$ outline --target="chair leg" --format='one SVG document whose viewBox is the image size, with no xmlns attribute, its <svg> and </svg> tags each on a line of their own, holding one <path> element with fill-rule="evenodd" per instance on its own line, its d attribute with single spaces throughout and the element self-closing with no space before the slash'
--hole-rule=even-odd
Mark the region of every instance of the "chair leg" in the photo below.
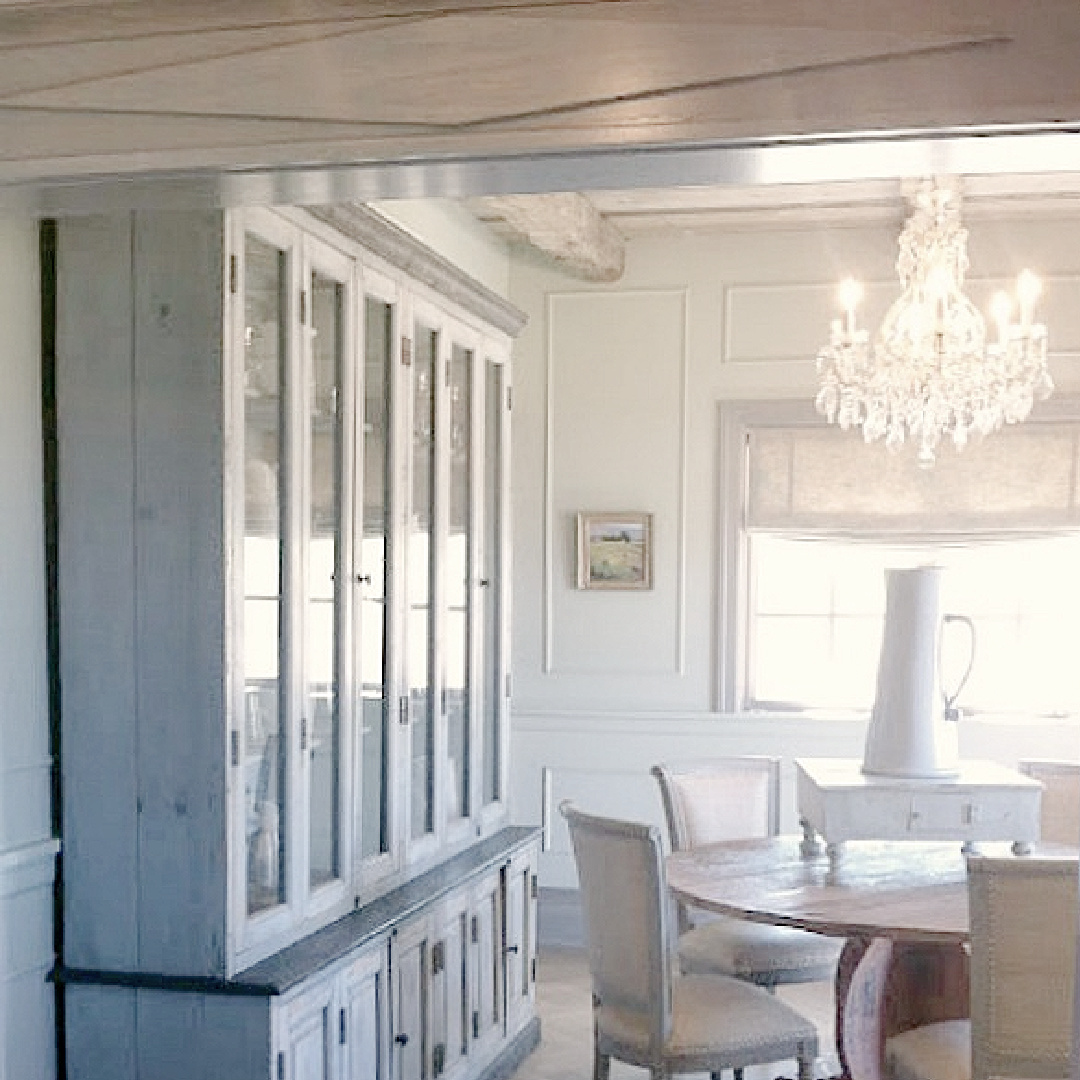
<svg viewBox="0 0 1080 1080">
<path fill-rule="evenodd" d="M 815 1059 L 812 1055 L 803 1050 L 798 1055 L 797 1063 L 798 1065 L 798 1080 L 813 1080 Z"/>
<path fill-rule="evenodd" d="M 609 1080 L 611 1062 L 611 1058 L 609 1054 L 602 1053 L 600 1049 L 598 1027 L 594 1019 L 594 1080 Z"/>
</svg>

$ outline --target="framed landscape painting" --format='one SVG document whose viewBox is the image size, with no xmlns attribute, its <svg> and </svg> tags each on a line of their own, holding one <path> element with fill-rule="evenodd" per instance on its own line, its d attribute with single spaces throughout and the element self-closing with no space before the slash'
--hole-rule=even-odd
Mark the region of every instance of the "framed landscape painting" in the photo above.
<svg viewBox="0 0 1080 1080">
<path fill-rule="evenodd" d="M 646 512 L 627 511 L 623 512 L 580 512 L 577 516 L 577 587 L 583 589 L 649 589 L 652 584 L 651 562 L 652 558 L 651 543 L 652 515 Z"/>
</svg>

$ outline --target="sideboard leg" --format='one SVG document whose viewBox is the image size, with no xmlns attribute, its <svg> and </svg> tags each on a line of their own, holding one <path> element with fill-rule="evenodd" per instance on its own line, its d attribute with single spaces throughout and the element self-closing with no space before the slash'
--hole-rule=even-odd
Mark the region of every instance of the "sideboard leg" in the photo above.
<svg viewBox="0 0 1080 1080">
<path fill-rule="evenodd" d="M 811 857 L 819 854 L 821 847 L 815 830 L 813 826 L 805 817 L 800 817 L 800 825 L 802 832 L 802 839 L 800 843 L 800 853 L 805 857 Z"/>
</svg>

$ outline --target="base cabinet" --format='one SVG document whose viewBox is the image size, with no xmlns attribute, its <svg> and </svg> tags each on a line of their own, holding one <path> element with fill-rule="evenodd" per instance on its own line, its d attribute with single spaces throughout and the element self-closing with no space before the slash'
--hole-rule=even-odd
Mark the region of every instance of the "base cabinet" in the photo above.
<svg viewBox="0 0 1080 1080">
<path fill-rule="evenodd" d="M 391 928 L 384 937 L 365 946 L 336 970 L 305 982 L 277 1006 L 278 1074 L 271 1080 L 434 1080 L 480 1076 L 498 1059 L 503 1048 L 534 1019 L 536 868 L 536 845 L 532 843 L 497 866 L 453 890 L 423 912 Z"/>
<path fill-rule="evenodd" d="M 68 1069 L 72 1080 L 360 1080 L 482 1080 L 508 1076 L 540 1038 L 534 1005 L 537 837 L 532 829 L 507 828 L 421 877 L 229 980 L 200 991 L 198 981 L 157 979 L 152 987 L 136 976 L 130 986 L 72 982 L 67 988 L 69 1046 L 78 1050 Z"/>
</svg>

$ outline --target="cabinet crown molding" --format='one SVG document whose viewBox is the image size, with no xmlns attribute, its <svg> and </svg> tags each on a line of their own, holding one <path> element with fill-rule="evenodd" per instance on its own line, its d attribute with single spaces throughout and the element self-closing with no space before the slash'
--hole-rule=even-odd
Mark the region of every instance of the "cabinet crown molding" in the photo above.
<svg viewBox="0 0 1080 1080">
<path fill-rule="evenodd" d="M 455 302 L 471 314 L 480 318 L 511 337 L 517 337 L 528 319 L 520 309 L 498 294 L 480 283 L 407 232 L 364 204 L 350 203 L 307 207 L 306 212 L 316 219 L 328 225 L 404 272 Z"/>
</svg>

